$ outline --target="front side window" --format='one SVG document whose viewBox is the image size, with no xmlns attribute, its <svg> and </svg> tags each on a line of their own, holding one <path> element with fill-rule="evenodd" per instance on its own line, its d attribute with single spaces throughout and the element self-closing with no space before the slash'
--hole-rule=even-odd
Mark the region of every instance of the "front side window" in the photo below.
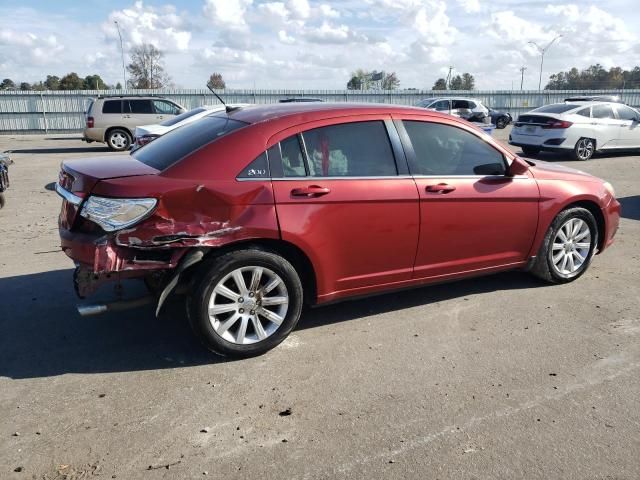
<svg viewBox="0 0 640 480">
<path fill-rule="evenodd" d="M 612 107 L 608 105 L 596 105 L 592 107 L 592 117 L 599 119 L 611 119 L 615 118 Z"/>
<path fill-rule="evenodd" d="M 161 100 L 154 100 L 153 103 L 156 113 L 161 114 L 174 115 L 178 113 L 178 108 L 173 104 L 169 102 Z"/>
<path fill-rule="evenodd" d="M 505 161 L 501 153 L 480 138 L 460 128 L 442 124 L 418 121 L 403 121 L 404 126 L 411 141 L 415 154 L 415 161 L 411 162 L 411 173 L 415 175 L 447 176 L 452 175 L 504 175 L 506 171 Z"/>
<path fill-rule="evenodd" d="M 303 137 L 308 159 L 309 176 L 320 177 L 346 176 L 351 177 L 380 176 L 394 176 L 398 174 L 389 138 L 383 121 L 368 121 L 334 125 L 318 128 L 304 132 Z"/>
<path fill-rule="evenodd" d="M 145 100 L 133 99 L 131 100 L 125 100 L 125 113 L 140 114 L 152 114 L 154 113 L 152 104 L 150 100 Z M 127 108 L 127 103 L 128 105 L 128 111 Z"/>
<path fill-rule="evenodd" d="M 619 119 L 624 120 L 634 120 L 638 118 L 639 114 L 634 110 L 626 106 L 622 105 L 617 105 L 616 108 L 618 115 Z"/>
<path fill-rule="evenodd" d="M 429 107 L 438 111 L 449 111 L 449 101 L 447 100 L 442 100 L 434 103 Z"/>
</svg>

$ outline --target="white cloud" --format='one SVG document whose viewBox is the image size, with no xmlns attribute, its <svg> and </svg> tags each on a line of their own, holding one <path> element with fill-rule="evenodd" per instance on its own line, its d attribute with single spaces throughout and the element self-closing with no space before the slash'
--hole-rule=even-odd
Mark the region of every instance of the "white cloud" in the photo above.
<svg viewBox="0 0 640 480">
<path fill-rule="evenodd" d="M 108 17 L 107 21 L 102 24 L 102 29 L 107 39 L 113 41 L 118 40 L 118 30 L 114 21 L 118 23 L 127 50 L 133 46 L 150 43 L 163 51 L 186 51 L 189 47 L 192 33 L 186 29 L 186 21 L 180 16 L 175 13 L 175 8 L 171 6 L 159 8 L 144 5 L 143 1 L 136 1 L 132 7 L 121 10 L 113 11 Z"/>
<path fill-rule="evenodd" d="M 481 8 L 480 1 L 478 0 L 458 0 L 458 2 L 463 9 L 466 13 L 476 13 L 480 12 Z"/>
<path fill-rule="evenodd" d="M 253 2 L 252 0 L 206 0 L 203 9 L 205 16 L 216 26 L 224 28 L 228 28 L 245 29 L 247 24 L 245 18 L 246 12 Z"/>
</svg>

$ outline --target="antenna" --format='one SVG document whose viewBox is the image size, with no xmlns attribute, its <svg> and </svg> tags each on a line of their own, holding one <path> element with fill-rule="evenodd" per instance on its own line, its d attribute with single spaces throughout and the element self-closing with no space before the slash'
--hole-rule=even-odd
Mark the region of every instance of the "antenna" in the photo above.
<svg viewBox="0 0 640 480">
<path fill-rule="evenodd" d="M 221 97 L 215 92 L 213 88 L 211 88 L 207 83 L 207 87 L 223 105 L 224 105 L 226 113 L 229 113 L 239 108 L 240 107 L 233 107 L 227 106 L 227 105 Z"/>
</svg>

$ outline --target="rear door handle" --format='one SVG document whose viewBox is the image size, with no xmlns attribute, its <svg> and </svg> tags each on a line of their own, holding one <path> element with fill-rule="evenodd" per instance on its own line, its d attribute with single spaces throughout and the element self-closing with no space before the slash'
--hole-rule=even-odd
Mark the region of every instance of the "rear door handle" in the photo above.
<svg viewBox="0 0 640 480">
<path fill-rule="evenodd" d="M 291 191 L 291 196 L 301 197 L 305 197 L 310 198 L 322 196 L 330 193 L 330 188 L 323 187 L 316 185 L 311 185 L 307 187 L 296 188 Z"/>
<path fill-rule="evenodd" d="M 457 187 L 444 183 L 439 183 L 441 184 L 433 185 L 429 185 L 425 187 L 426 192 L 431 193 L 437 193 L 444 194 L 449 193 L 455 190 L 456 188 Z"/>
</svg>

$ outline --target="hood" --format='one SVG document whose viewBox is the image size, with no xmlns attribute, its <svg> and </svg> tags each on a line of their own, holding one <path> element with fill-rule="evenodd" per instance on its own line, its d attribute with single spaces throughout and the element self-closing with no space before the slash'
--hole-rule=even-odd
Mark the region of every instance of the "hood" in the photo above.
<svg viewBox="0 0 640 480">
<path fill-rule="evenodd" d="M 527 163 L 532 164 L 530 170 L 536 179 L 559 180 L 564 180 L 569 179 L 587 181 L 599 181 L 599 179 L 585 172 L 558 164 L 539 160 L 531 161 L 527 160 Z"/>
</svg>

